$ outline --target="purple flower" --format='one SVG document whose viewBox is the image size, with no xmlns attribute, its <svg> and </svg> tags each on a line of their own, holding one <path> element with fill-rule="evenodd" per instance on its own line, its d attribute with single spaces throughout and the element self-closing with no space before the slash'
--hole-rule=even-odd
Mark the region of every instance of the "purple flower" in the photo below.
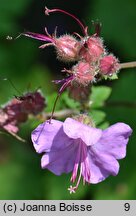
<svg viewBox="0 0 136 216">
<path fill-rule="evenodd" d="M 51 119 L 51 124 L 48 120 L 44 123 L 39 125 L 32 133 L 32 140 L 37 153 L 44 153 L 41 160 L 41 165 L 43 169 L 47 168 L 52 172 L 57 175 L 61 175 L 63 173 L 67 173 L 72 172 L 71 181 L 73 184 L 77 180 L 76 186 L 70 186 L 69 191 L 74 193 L 78 187 L 82 176 L 84 184 L 86 182 L 95 184 L 100 182 L 104 180 L 110 175 L 114 176 L 118 174 L 119 170 L 119 164 L 117 159 L 123 159 L 126 155 L 126 146 L 128 142 L 129 137 L 132 133 L 132 129 L 126 124 L 122 123 L 117 123 L 111 126 L 105 130 L 94 128 L 79 122 L 71 118 L 68 118 L 63 122 Z M 77 178 L 78 170 L 80 170 L 78 180 Z"/>
</svg>

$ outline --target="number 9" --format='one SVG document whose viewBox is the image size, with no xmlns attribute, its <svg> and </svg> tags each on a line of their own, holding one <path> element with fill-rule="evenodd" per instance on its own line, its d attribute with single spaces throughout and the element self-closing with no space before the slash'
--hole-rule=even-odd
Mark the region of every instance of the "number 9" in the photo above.
<svg viewBox="0 0 136 216">
<path fill-rule="evenodd" d="M 124 205 L 124 209 L 125 211 L 129 211 L 130 209 L 130 204 L 129 203 L 125 203 Z"/>
</svg>

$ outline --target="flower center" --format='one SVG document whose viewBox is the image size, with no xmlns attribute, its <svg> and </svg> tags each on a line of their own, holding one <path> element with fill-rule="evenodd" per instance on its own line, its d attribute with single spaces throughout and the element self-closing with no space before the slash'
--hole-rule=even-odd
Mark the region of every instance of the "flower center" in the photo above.
<svg viewBox="0 0 136 216">
<path fill-rule="evenodd" d="M 84 142 L 81 139 L 77 141 L 79 142 L 78 144 L 78 148 L 76 156 L 75 163 L 71 178 L 71 182 L 74 183 L 76 180 L 77 179 L 77 181 L 76 185 L 75 186 L 69 185 L 71 186 L 67 189 L 70 191 L 70 194 L 75 192 L 77 189 L 80 183 L 81 177 L 82 175 L 83 177 L 83 182 L 85 185 L 85 182 L 89 182 L 91 175 L 89 167 L 89 163 L 87 155 L 87 147 Z M 78 169 L 80 169 L 78 179 L 77 178 L 78 172 Z"/>
</svg>

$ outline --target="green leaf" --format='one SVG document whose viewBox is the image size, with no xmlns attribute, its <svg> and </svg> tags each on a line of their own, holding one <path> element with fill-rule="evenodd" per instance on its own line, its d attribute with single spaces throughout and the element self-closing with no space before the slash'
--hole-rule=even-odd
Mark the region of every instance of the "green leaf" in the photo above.
<svg viewBox="0 0 136 216">
<path fill-rule="evenodd" d="M 103 122 L 104 121 L 106 116 L 105 112 L 98 110 L 92 110 L 91 113 L 90 113 L 93 119 L 96 126 Z"/>
<path fill-rule="evenodd" d="M 79 102 L 76 101 L 69 97 L 68 92 L 64 92 L 62 95 L 62 99 L 65 103 L 68 108 L 75 109 L 79 107 L 80 106 Z"/>
<path fill-rule="evenodd" d="M 70 98 L 69 97 L 68 92 L 64 92 L 58 99 L 57 103 L 56 104 L 55 110 L 58 111 L 66 108 L 75 109 L 79 107 L 79 103 Z M 46 110 L 47 112 L 51 112 L 53 108 L 53 106 L 57 97 L 58 94 L 55 92 L 53 92 L 53 93 L 47 96 L 47 106 Z"/>
<path fill-rule="evenodd" d="M 106 80 L 114 80 L 118 79 L 118 75 L 116 74 L 111 75 L 113 76 L 106 76 L 106 75 L 102 77 Z"/>
<path fill-rule="evenodd" d="M 57 92 L 53 92 L 52 94 L 47 95 L 47 105 L 46 112 L 52 112 L 54 104 L 55 104 L 56 99 L 58 95 L 58 93 Z M 55 111 L 58 111 L 64 108 L 66 107 L 64 106 L 66 106 L 64 101 L 62 97 L 60 96 L 57 101 L 55 108 Z"/>
<path fill-rule="evenodd" d="M 109 122 L 106 121 L 104 122 L 103 123 L 99 125 L 99 128 L 103 130 L 109 127 Z"/>
<path fill-rule="evenodd" d="M 97 87 L 92 87 L 92 91 L 91 98 L 92 103 L 91 108 L 98 108 L 103 106 L 105 101 L 108 99 L 111 93 L 111 88 L 106 86 L 99 86 Z"/>
</svg>

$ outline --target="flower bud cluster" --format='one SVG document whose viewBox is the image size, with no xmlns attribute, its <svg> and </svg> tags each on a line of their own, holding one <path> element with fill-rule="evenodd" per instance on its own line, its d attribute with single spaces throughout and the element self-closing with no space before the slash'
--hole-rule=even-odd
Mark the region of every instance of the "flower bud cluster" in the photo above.
<svg viewBox="0 0 136 216">
<path fill-rule="evenodd" d="M 76 57 L 74 60 L 78 62 L 71 68 L 73 69 L 66 71 L 74 75 L 73 78 L 79 85 L 83 85 L 84 87 L 88 85 L 93 82 L 97 82 L 97 75 L 99 75 L 99 77 L 109 76 L 109 77 L 114 74 L 119 70 L 119 63 L 117 58 L 112 54 L 107 54 L 106 50 L 103 44 L 103 42 L 101 38 L 94 35 L 92 36 L 83 37 L 79 43 L 79 49 L 77 49 L 77 53 L 75 55 L 75 51 L 74 49 L 74 54 Z M 67 45 L 67 49 L 69 47 L 68 43 Z M 68 56 L 69 60 L 70 56 Z"/>
<path fill-rule="evenodd" d="M 78 18 L 71 14 L 63 10 L 59 9 L 48 9 L 46 6 L 45 10 L 45 14 L 48 15 L 53 12 L 58 12 L 63 13 L 73 18 L 78 23 L 82 30 L 84 35 L 82 36 L 77 33 L 73 33 L 73 35 L 68 35 L 68 34 L 57 37 L 57 33 L 56 29 L 53 35 L 49 34 L 46 28 L 45 29 L 46 35 L 39 34 L 30 32 L 25 32 L 23 35 L 36 39 L 41 40 L 47 42 L 39 48 L 44 48 L 51 45 L 55 47 L 58 59 L 65 62 L 75 62 L 75 65 L 69 70 L 64 70 L 72 75 L 71 84 L 69 81 L 69 85 L 73 85 L 75 82 L 85 87 L 93 82 L 97 82 L 97 77 L 109 76 L 109 77 L 115 73 L 119 70 L 119 63 L 117 58 L 111 54 L 107 54 L 103 41 L 99 35 L 100 28 L 96 28 L 96 32 L 90 37 L 87 31 L 88 27 L 84 26 Z M 64 85 L 67 86 L 67 84 Z M 67 83 L 67 78 L 66 81 Z"/>
<path fill-rule="evenodd" d="M 44 48 L 48 46 L 54 46 L 56 50 L 57 58 L 62 61 L 66 63 L 72 62 L 75 64 L 69 69 L 62 70 L 67 73 L 69 76 L 62 80 L 57 80 L 56 83 L 62 83 L 62 86 L 59 91 L 59 96 L 63 92 L 65 88 L 69 87 L 69 91 L 74 91 L 69 94 L 73 95 L 75 100 L 79 100 L 80 97 L 80 102 L 86 98 L 88 101 L 88 94 L 86 91 L 86 96 L 84 89 L 88 87 L 93 83 L 98 81 L 103 78 L 111 77 L 111 75 L 116 74 L 119 69 L 119 63 L 117 58 L 112 54 L 108 54 L 101 38 L 100 37 L 100 24 L 95 29 L 96 33 L 90 36 L 88 33 L 88 27 L 84 26 L 82 22 L 78 18 L 66 11 L 59 9 L 51 9 L 45 8 L 45 14 L 48 15 L 51 13 L 58 12 L 65 14 L 73 18 L 78 24 L 81 28 L 83 32 L 83 37 L 77 33 L 74 33 L 71 35 L 68 34 L 57 37 L 57 28 L 52 36 L 51 36 L 45 27 L 45 31 L 46 35 L 36 33 L 28 32 L 23 33 L 23 35 L 39 40 L 47 42 L 39 48 Z M 76 91 L 78 87 L 78 92 Z"/>
</svg>

